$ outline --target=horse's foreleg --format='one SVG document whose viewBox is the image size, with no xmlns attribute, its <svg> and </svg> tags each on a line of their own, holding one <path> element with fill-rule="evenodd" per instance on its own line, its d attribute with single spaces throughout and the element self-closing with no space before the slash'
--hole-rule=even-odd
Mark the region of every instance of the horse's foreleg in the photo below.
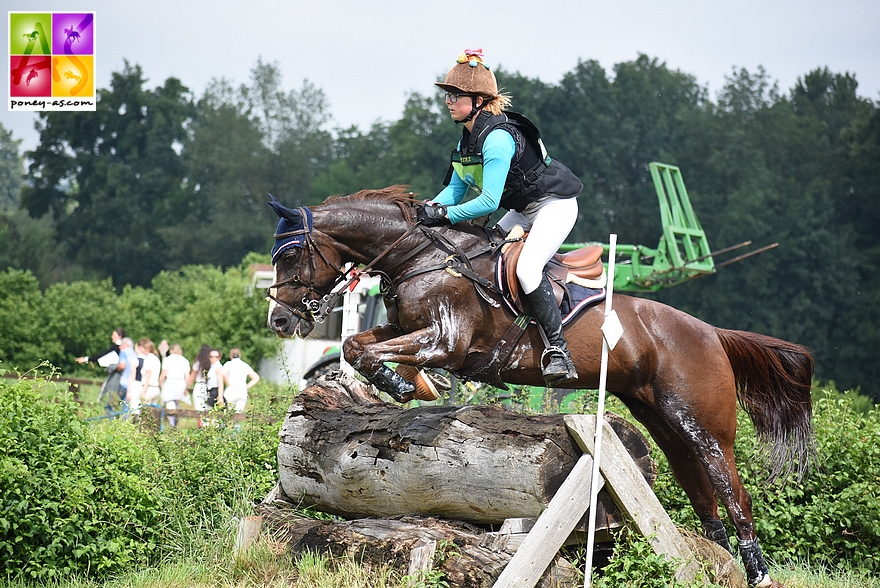
<svg viewBox="0 0 880 588">
<path fill-rule="evenodd" d="M 409 333 L 403 333 L 395 327 L 383 326 L 349 338 L 344 345 L 345 358 L 364 376 L 379 389 L 388 393 L 398 401 L 406 401 L 415 388 L 412 382 L 408 382 L 385 365 L 386 361 L 418 367 L 437 367 L 454 368 L 462 363 L 467 350 L 467 341 L 445 337 L 437 324 Z"/>
<path fill-rule="evenodd" d="M 343 356 L 347 363 L 357 367 L 361 362 L 361 358 L 366 348 L 371 345 L 394 338 L 401 336 L 403 332 L 398 326 L 390 323 L 385 323 L 355 334 L 349 337 L 344 341 L 342 346 Z"/>
</svg>

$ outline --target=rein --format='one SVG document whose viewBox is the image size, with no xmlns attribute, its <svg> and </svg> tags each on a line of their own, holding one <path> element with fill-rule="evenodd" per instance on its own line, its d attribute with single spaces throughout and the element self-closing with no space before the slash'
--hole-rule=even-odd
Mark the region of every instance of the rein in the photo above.
<svg viewBox="0 0 880 588">
<path fill-rule="evenodd" d="M 276 282 L 269 287 L 270 292 L 268 297 L 298 317 L 304 320 L 313 320 L 318 323 L 323 323 L 326 318 L 333 310 L 346 289 L 353 290 L 362 275 L 369 275 L 376 264 L 384 258 L 396 247 L 416 230 L 422 224 L 418 222 L 413 225 L 374 259 L 362 271 L 354 268 L 344 271 L 330 262 L 320 249 L 312 238 L 311 233 L 307 228 L 282 234 L 276 234 L 275 239 L 304 233 L 308 250 L 314 249 L 326 264 L 335 270 L 337 277 L 330 287 L 330 292 L 316 299 L 303 298 L 302 302 L 308 314 L 282 301 L 272 294 L 271 290 L 293 283 L 302 285 L 307 287 L 309 292 L 317 293 L 313 277 L 307 281 L 303 281 L 298 274 L 286 279 Z M 421 246 L 415 249 L 393 265 L 394 268 L 425 248 Z M 312 277 L 317 272 L 313 256 L 309 255 L 310 266 Z M 343 287 L 337 288 L 346 278 L 350 272 L 351 277 L 347 279 Z"/>
<path fill-rule="evenodd" d="M 501 305 L 490 296 L 487 290 L 499 294 L 503 293 L 491 281 L 474 271 L 470 260 L 486 253 L 496 254 L 508 240 L 504 239 L 500 242 L 491 242 L 467 254 L 456 244 L 436 230 L 424 226 L 418 220 L 375 258 L 362 271 L 352 267 L 345 271 L 331 263 L 315 242 L 308 227 L 294 231 L 275 235 L 276 239 L 303 234 L 304 238 L 303 248 L 308 251 L 310 274 L 306 279 L 297 274 L 269 285 L 267 296 L 274 302 L 301 319 L 322 323 L 333 310 L 346 289 L 353 290 L 363 274 L 380 273 L 390 286 L 386 298 L 393 298 L 393 291 L 399 284 L 416 276 L 433 271 L 444 270 L 455 276 L 464 276 L 472 282 L 478 294 L 491 306 L 497 308 Z M 389 273 L 433 244 L 449 255 L 443 262 L 410 272 L 392 282 Z M 419 228 L 426 240 L 389 265 L 384 271 L 375 270 L 375 265 Z M 296 308 L 284 302 L 271 292 L 290 283 L 304 286 L 318 298 L 302 298 L 303 309 Z M 310 254 L 313 249 L 337 275 L 327 294 L 320 295 L 313 277 L 317 272 L 314 256 Z"/>
</svg>

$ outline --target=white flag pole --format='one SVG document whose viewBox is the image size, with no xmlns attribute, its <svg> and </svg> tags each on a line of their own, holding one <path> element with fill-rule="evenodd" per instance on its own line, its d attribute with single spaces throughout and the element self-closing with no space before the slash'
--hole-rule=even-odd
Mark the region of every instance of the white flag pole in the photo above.
<svg viewBox="0 0 880 588">
<path fill-rule="evenodd" d="M 585 588 L 590 588 L 595 537 L 597 500 L 599 485 L 601 448 L 602 444 L 604 421 L 604 408 L 607 378 L 609 352 L 613 349 L 622 334 L 622 326 L 612 308 L 612 302 L 617 235 L 611 233 L 610 241 L 605 312 L 605 320 L 602 326 L 603 338 L 596 420 L 593 460 L 592 480 L 591 485 L 585 570 Z"/>
</svg>

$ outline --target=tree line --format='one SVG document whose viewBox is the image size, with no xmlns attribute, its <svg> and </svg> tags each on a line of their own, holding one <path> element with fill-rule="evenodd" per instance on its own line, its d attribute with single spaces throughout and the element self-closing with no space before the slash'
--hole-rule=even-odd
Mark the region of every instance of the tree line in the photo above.
<svg viewBox="0 0 880 588">
<path fill-rule="evenodd" d="M 695 78 L 644 55 L 607 71 L 594 61 L 583 61 L 553 84 L 499 68 L 498 83 L 512 94 L 515 108 L 537 123 L 551 156 L 567 164 L 585 183 L 574 241 L 604 241 L 614 231 L 621 242 L 655 246 L 660 233 L 658 206 L 647 167 L 652 160 L 680 166 L 693 205 L 714 251 L 748 240 L 760 245 L 779 242 L 776 249 L 722 269 L 715 275 L 657 293 L 655 297 L 720 327 L 757 331 L 807 345 L 816 357 L 818 377 L 844 388 L 859 387 L 880 402 L 880 363 L 873 360 L 880 324 L 878 257 L 880 250 L 880 118 L 876 102 L 858 96 L 856 76 L 820 68 L 807 73 L 790 89 L 782 92 L 764 71 L 733 70 L 714 100 Z M 258 61 L 245 85 L 218 78 L 197 98 L 174 77 L 150 90 L 139 66 L 127 64 L 100 93 L 95 113 L 41 113 L 40 139 L 24 177 L 15 176 L 21 161 L 15 142 L 0 135 L 0 265 L 31 270 L 44 288 L 54 283 L 111 278 L 115 288 L 149 285 L 154 276 L 192 263 L 233 268 L 250 252 L 267 252 L 275 220 L 265 203 L 270 192 L 290 206 L 314 205 L 330 195 L 405 183 L 425 199 L 439 192 L 460 129 L 449 120 L 440 94 L 411 94 L 398 121 L 377 122 L 368 129 L 335 127 L 324 92 L 306 81 L 297 89 L 286 90 L 277 65 Z"/>
</svg>

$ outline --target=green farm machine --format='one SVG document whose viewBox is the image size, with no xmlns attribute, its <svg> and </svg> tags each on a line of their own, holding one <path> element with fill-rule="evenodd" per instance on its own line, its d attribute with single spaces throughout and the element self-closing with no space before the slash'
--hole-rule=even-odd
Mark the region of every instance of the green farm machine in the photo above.
<svg viewBox="0 0 880 588">
<path fill-rule="evenodd" d="M 725 261 L 720 264 L 715 264 L 713 257 L 752 244 L 748 241 L 714 252 L 710 250 L 706 235 L 692 208 L 679 167 L 652 161 L 649 167 L 659 204 L 662 234 L 656 248 L 640 245 L 617 244 L 616 251 L 614 290 L 630 292 L 655 292 L 665 287 L 674 286 L 703 275 L 715 273 L 715 269 L 777 246 L 773 244 Z M 582 243 L 564 244 L 562 250 L 572 250 L 585 245 Z M 609 255 L 609 244 L 604 246 L 605 255 Z"/>
</svg>

